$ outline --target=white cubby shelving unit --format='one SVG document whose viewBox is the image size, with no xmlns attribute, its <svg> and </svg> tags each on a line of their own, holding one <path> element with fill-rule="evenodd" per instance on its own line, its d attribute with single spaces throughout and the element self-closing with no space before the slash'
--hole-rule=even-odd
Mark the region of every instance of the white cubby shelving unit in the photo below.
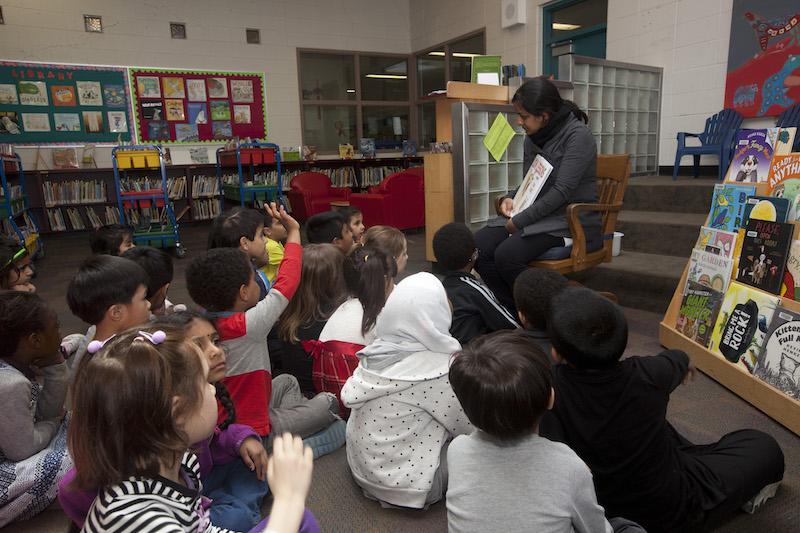
<svg viewBox="0 0 800 533">
<path fill-rule="evenodd" d="M 496 216 L 494 205 L 495 198 L 517 188 L 523 179 L 524 132 L 517 124 L 516 115 L 512 105 L 469 103 L 453 103 L 453 122 L 454 210 L 455 220 L 464 222 L 474 231 L 484 227 L 489 219 Z M 515 133 L 507 149 L 499 161 L 495 161 L 482 142 L 498 114 L 504 115 L 511 125 Z"/>
<path fill-rule="evenodd" d="M 571 81 L 573 86 L 571 98 L 589 117 L 589 125 L 597 143 L 598 154 L 630 154 L 633 174 L 658 174 L 658 162 L 659 132 L 663 68 L 624 63 L 589 57 L 568 54 L 559 57 L 559 78 Z"/>
</svg>

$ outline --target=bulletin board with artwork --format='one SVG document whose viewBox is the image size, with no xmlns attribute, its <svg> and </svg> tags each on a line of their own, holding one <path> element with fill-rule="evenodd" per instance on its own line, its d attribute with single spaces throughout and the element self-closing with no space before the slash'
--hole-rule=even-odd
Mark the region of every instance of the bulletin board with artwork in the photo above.
<svg viewBox="0 0 800 533">
<path fill-rule="evenodd" d="M 219 72 L 131 68 L 129 74 L 134 105 L 134 112 L 140 143 L 179 143 L 218 142 L 234 138 L 267 139 L 264 73 Z"/>
<path fill-rule="evenodd" d="M 8 62 L 0 62 L 0 143 L 30 144 L 111 143 L 121 140 L 131 141 L 131 114 L 130 97 L 125 68 L 78 65 Z"/>
<path fill-rule="evenodd" d="M 745 117 L 777 116 L 788 107 L 800 102 L 800 4 L 795 0 L 733 0 L 732 15 L 725 94 L 725 107 L 736 110 Z"/>
</svg>

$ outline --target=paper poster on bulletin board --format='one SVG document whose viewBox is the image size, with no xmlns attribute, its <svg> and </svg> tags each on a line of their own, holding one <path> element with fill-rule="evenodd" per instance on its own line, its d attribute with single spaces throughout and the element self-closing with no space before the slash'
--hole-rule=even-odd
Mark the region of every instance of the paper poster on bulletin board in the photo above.
<svg viewBox="0 0 800 533">
<path fill-rule="evenodd" d="M 125 68 L 35 63 L 0 62 L 0 143 L 30 144 L 113 143 L 121 139 L 128 142 L 131 138 L 132 116 L 131 112 L 129 88 Z"/>
<path fill-rule="evenodd" d="M 265 140 L 267 136 L 264 73 L 192 71 L 179 70 L 131 68 L 129 73 L 139 140 L 143 143 L 176 143 L 219 142 L 234 138 L 245 138 Z"/>
<path fill-rule="evenodd" d="M 736 110 L 745 117 L 777 116 L 787 108 L 800 101 L 800 4 L 795 0 L 733 0 L 725 97 L 725 107 Z"/>
</svg>

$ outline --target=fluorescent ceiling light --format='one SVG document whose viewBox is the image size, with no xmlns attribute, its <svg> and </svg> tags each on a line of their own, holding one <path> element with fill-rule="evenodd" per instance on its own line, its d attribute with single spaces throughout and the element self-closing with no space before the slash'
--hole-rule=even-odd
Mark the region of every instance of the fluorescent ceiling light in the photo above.
<svg viewBox="0 0 800 533">
<path fill-rule="evenodd" d="M 367 74 L 366 76 L 367 78 L 382 79 L 396 79 L 398 80 L 403 79 L 407 79 L 406 75 L 381 74 Z"/>
<path fill-rule="evenodd" d="M 452 55 L 453 55 L 453 57 L 467 58 L 471 58 L 480 56 L 483 54 L 465 53 L 454 52 Z"/>
<path fill-rule="evenodd" d="M 553 23 L 552 25 L 552 29 L 555 30 L 569 31 L 573 30 L 578 29 L 582 26 L 573 24 L 566 23 Z"/>
<path fill-rule="evenodd" d="M 349 93 L 354 93 L 357 91 L 354 89 L 347 89 L 346 92 Z"/>
<path fill-rule="evenodd" d="M 433 56 L 445 56 L 445 52 L 441 51 L 432 51 L 428 53 L 428 55 Z"/>
</svg>

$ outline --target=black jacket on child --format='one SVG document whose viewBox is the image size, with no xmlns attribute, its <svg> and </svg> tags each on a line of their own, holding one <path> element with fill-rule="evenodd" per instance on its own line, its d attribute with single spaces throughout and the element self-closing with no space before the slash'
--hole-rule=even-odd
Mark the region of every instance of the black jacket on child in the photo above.
<svg viewBox="0 0 800 533">
<path fill-rule="evenodd" d="M 512 313 L 501 304 L 487 286 L 470 274 L 460 271 L 458 272 L 448 272 L 444 277 L 442 282 L 448 297 L 453 307 L 453 315 L 450 332 L 463 346 L 475 337 L 498 330 L 519 328 L 519 326 Z"/>
</svg>

